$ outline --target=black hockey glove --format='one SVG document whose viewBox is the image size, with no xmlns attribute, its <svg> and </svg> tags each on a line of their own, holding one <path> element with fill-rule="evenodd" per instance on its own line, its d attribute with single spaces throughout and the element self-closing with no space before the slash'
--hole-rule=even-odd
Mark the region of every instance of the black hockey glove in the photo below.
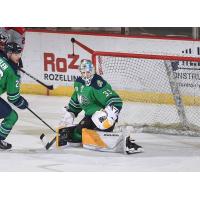
<svg viewBox="0 0 200 200">
<path fill-rule="evenodd" d="M 13 104 L 20 109 L 26 109 L 28 107 L 28 103 L 26 99 L 21 96 L 20 96 L 18 100 L 15 102 Z"/>
</svg>

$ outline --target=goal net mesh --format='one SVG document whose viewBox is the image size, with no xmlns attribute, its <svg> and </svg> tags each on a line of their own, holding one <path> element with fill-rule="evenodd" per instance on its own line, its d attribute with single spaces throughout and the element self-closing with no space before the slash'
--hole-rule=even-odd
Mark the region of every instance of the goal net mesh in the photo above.
<svg viewBox="0 0 200 200">
<path fill-rule="evenodd" d="M 200 70 L 199 63 L 178 60 L 178 56 L 176 61 L 170 61 L 154 59 L 138 58 L 100 55 L 96 57 L 96 63 L 97 71 L 102 75 L 104 79 L 110 83 L 113 89 L 115 89 L 126 103 L 121 112 L 119 123 L 121 125 L 129 125 L 137 128 L 141 128 L 147 132 L 199 136 L 200 134 L 200 97 L 199 99 L 200 91 Z"/>
</svg>

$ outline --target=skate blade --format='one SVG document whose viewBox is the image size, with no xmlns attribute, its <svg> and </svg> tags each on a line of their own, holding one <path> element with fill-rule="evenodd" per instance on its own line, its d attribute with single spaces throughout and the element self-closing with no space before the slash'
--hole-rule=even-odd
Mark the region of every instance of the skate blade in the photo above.
<svg viewBox="0 0 200 200">
<path fill-rule="evenodd" d="M 144 149 L 142 148 L 138 148 L 137 150 L 131 151 L 126 151 L 126 154 L 132 154 L 143 153 L 144 151 Z"/>
</svg>

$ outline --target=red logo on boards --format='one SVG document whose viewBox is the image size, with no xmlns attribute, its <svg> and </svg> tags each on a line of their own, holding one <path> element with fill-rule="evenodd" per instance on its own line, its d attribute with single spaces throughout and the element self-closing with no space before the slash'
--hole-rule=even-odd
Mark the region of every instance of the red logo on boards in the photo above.
<svg viewBox="0 0 200 200">
<path fill-rule="evenodd" d="M 44 56 L 44 71 L 59 72 L 64 72 L 66 73 L 68 69 L 78 69 L 78 65 L 76 64 L 78 59 L 79 59 L 79 55 L 75 55 L 69 54 L 65 57 L 67 58 L 57 58 L 54 53 L 46 53 L 45 51 Z"/>
</svg>

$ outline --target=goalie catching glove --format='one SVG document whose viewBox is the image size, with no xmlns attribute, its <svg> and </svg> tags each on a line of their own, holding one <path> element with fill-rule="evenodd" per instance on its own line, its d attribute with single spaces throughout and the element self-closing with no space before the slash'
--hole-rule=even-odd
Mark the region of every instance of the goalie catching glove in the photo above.
<svg viewBox="0 0 200 200">
<path fill-rule="evenodd" d="M 106 108 L 99 111 L 96 111 L 92 116 L 92 120 L 97 127 L 98 128 L 101 130 L 105 130 L 113 126 L 115 123 L 117 119 L 119 114 L 119 110 L 115 107 L 113 106 L 109 106 L 109 104 Z"/>
</svg>

